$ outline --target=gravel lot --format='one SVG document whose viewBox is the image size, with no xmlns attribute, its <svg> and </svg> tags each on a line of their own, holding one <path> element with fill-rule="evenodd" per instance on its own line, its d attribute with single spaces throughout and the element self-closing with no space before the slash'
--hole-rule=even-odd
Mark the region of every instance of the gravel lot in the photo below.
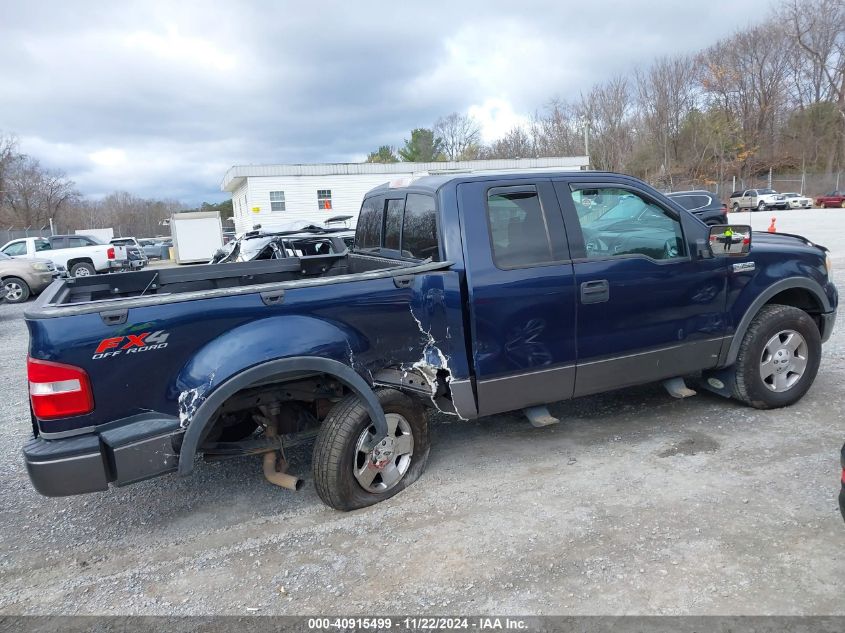
<svg viewBox="0 0 845 633">
<path fill-rule="evenodd" d="M 18 451 L 29 435 L 24 366 L 27 340 L 21 305 L 0 307 L 0 367 L 3 371 L 0 482 L 0 614 L 376 614 L 380 613 L 647 614 L 844 614 L 845 529 L 836 504 L 839 481 L 838 453 L 845 436 L 843 385 L 845 381 L 845 334 L 841 325 L 827 345 L 818 379 L 807 397 L 788 410 L 759 412 L 705 393 L 683 401 L 674 400 L 654 385 L 554 405 L 565 424 L 536 430 L 519 416 L 501 416 L 465 423 L 436 420 L 429 469 L 416 484 L 390 501 L 345 515 L 322 506 L 309 481 L 300 493 L 285 492 L 263 481 L 256 458 L 201 465 L 191 478 L 167 477 L 100 494 L 58 499 L 43 498 L 31 489 Z M 833 248 L 839 275 L 845 275 L 845 210 L 736 214 L 737 221 L 750 216 L 755 228 L 765 228 L 775 214 L 779 231 L 800 232 Z M 292 471 L 309 474 L 307 449 L 296 455 Z"/>
</svg>

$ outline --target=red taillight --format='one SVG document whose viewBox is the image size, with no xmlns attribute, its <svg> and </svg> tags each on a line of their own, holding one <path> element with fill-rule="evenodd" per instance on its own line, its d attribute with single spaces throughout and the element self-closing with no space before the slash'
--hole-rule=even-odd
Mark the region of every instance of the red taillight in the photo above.
<svg viewBox="0 0 845 633">
<path fill-rule="evenodd" d="M 86 372 L 80 368 L 59 363 L 27 358 L 27 368 L 31 401 L 35 417 L 44 420 L 75 416 L 90 413 L 94 408 L 94 404 L 90 381 Z"/>
<path fill-rule="evenodd" d="M 109 247 L 107 251 L 107 256 L 109 260 L 111 260 L 115 259 L 115 250 L 113 247 Z"/>
</svg>

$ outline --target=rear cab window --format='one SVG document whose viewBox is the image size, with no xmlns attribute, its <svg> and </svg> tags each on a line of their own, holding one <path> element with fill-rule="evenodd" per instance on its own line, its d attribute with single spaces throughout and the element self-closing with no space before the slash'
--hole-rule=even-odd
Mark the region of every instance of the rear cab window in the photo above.
<svg viewBox="0 0 845 633">
<path fill-rule="evenodd" d="M 435 199 L 432 195 L 412 192 L 406 193 L 397 193 L 384 196 L 376 196 L 366 199 L 362 205 L 356 230 L 354 251 L 371 254 L 377 253 L 383 256 L 405 259 L 440 261 Z"/>
</svg>

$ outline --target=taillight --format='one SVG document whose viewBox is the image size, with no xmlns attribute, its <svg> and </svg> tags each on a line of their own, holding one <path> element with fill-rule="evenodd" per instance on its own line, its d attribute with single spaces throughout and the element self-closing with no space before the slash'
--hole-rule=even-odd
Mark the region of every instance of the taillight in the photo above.
<svg viewBox="0 0 845 633">
<path fill-rule="evenodd" d="M 111 260 L 115 259 L 115 250 L 113 247 L 109 247 L 107 251 L 107 256 L 109 260 Z"/>
<path fill-rule="evenodd" d="M 75 416 L 89 413 L 94 410 L 94 402 L 89 377 L 83 369 L 65 364 L 27 358 L 27 368 L 31 401 L 35 417 L 44 420 Z"/>
</svg>

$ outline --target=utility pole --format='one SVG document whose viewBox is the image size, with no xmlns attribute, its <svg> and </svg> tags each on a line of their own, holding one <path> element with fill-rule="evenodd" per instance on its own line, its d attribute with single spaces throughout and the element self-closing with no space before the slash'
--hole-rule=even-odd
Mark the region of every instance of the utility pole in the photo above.
<svg viewBox="0 0 845 633">
<path fill-rule="evenodd" d="M 54 229 L 53 220 L 52 216 L 49 220 L 50 232 L 51 236 L 53 236 L 55 234 Z"/>
<path fill-rule="evenodd" d="M 590 159 L 589 144 L 589 123 L 587 118 L 583 116 L 582 120 L 584 140 L 584 147 L 585 155 L 588 160 L 587 168 L 589 169 L 591 163 Z"/>
</svg>

